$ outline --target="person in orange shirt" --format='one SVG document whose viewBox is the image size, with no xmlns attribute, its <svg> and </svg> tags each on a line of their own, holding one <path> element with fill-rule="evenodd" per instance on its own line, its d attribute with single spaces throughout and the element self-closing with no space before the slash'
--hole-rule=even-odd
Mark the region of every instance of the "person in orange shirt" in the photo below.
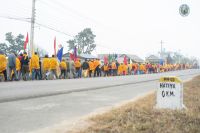
<svg viewBox="0 0 200 133">
<path fill-rule="evenodd" d="M 107 76 L 108 76 L 109 71 L 108 64 L 104 64 L 103 69 L 105 78 Z"/>
<path fill-rule="evenodd" d="M 112 76 L 117 76 L 117 66 L 115 61 L 114 60 L 111 64 L 112 72 Z"/>
<path fill-rule="evenodd" d="M 123 63 L 121 63 L 118 68 L 118 75 L 120 75 L 120 77 L 123 73 Z"/>
<path fill-rule="evenodd" d="M 92 77 L 92 73 L 94 69 L 94 63 L 91 59 L 89 62 L 89 77 Z"/>
<path fill-rule="evenodd" d="M 99 69 L 100 65 L 100 60 L 98 59 L 97 58 L 94 62 L 94 69 L 95 67 L 94 72 L 94 77 L 97 77 L 95 76 L 99 77 L 100 75 L 100 67 Z"/>
<path fill-rule="evenodd" d="M 81 78 L 82 77 L 81 64 L 79 59 L 77 59 L 74 64 L 76 72 L 76 76 L 75 77 L 77 78 Z"/>
<path fill-rule="evenodd" d="M 127 73 L 127 67 L 123 62 L 122 67 L 122 71 L 123 75 L 126 75 Z"/>
</svg>

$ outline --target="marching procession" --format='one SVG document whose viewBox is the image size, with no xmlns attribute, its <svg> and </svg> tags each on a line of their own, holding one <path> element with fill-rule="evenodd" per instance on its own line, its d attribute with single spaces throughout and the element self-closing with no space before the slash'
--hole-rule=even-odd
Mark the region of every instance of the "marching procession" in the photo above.
<svg viewBox="0 0 200 133">
<path fill-rule="evenodd" d="M 17 55 L 14 51 L 6 57 L 3 51 L 0 51 L 0 76 L 1 81 L 11 81 L 16 80 L 14 81 L 25 80 L 23 81 L 32 80 L 42 80 L 65 79 L 75 78 L 100 77 L 119 76 L 132 75 L 147 74 L 165 72 L 192 68 L 194 66 L 187 64 L 166 64 L 160 65 L 162 64 L 142 63 L 134 63 L 130 62 L 125 59 L 123 63 L 116 60 L 112 60 L 111 62 L 105 61 L 98 59 L 86 59 L 82 60 L 78 58 L 74 59 L 62 59 L 60 62 L 54 54 L 50 57 L 46 54 L 44 58 L 40 58 L 37 52 L 35 52 L 30 59 L 25 51 L 23 54 Z"/>
</svg>

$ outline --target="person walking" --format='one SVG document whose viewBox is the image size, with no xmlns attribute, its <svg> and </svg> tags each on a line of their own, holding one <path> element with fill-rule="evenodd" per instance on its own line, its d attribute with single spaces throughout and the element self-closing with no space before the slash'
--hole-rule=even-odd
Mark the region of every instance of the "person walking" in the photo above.
<svg viewBox="0 0 200 133">
<path fill-rule="evenodd" d="M 52 55 L 52 58 L 50 60 L 50 68 L 51 74 L 53 77 L 53 79 L 58 79 L 57 72 L 56 70 L 58 66 L 58 62 L 54 55 Z"/>
<path fill-rule="evenodd" d="M 92 77 L 92 75 L 94 68 L 94 64 L 93 60 L 90 60 L 89 63 L 89 77 Z"/>
<path fill-rule="evenodd" d="M 50 60 L 48 56 L 49 55 L 45 55 L 45 56 L 42 62 L 43 71 L 43 75 L 42 78 L 48 80 L 49 79 L 50 71 L 49 73 L 50 67 Z"/>
<path fill-rule="evenodd" d="M 110 75 L 109 74 L 108 64 L 106 64 L 108 63 L 104 64 L 103 69 L 104 73 L 104 77 L 108 76 L 107 77 Z"/>
<path fill-rule="evenodd" d="M 29 79 L 29 57 L 28 57 L 26 52 L 25 51 L 21 60 L 21 65 L 22 77 L 24 81 L 25 79 L 25 81 Z"/>
<path fill-rule="evenodd" d="M 88 77 L 89 63 L 88 64 L 87 60 L 86 58 L 82 65 L 83 73 L 83 75 L 85 78 Z"/>
<path fill-rule="evenodd" d="M 40 67 L 39 62 L 39 55 L 38 57 L 37 52 L 36 52 L 32 55 L 30 63 L 31 67 L 32 75 L 32 80 L 39 79 L 40 78 L 39 75 L 39 71 Z"/>
<path fill-rule="evenodd" d="M 77 59 L 74 64 L 76 72 L 76 78 L 81 78 L 82 76 L 82 75 L 81 72 L 82 74 L 81 69 L 81 64 L 79 59 Z"/>
<path fill-rule="evenodd" d="M 21 63 L 18 57 L 16 57 L 16 73 L 17 71 L 18 80 L 22 79 L 21 78 Z"/>
<path fill-rule="evenodd" d="M 7 82 L 7 70 L 6 72 L 7 62 L 6 57 L 3 52 L 3 51 L 0 50 L 0 74 L 3 74 L 5 82 L 6 80 Z"/>
<path fill-rule="evenodd" d="M 94 77 L 97 77 L 95 76 L 99 77 L 100 75 L 100 67 L 99 69 L 100 65 L 100 60 L 98 59 L 97 58 L 94 62 Z"/>
<path fill-rule="evenodd" d="M 66 79 L 66 77 L 67 65 L 64 59 L 63 58 L 60 64 L 60 67 L 61 73 L 59 78 L 61 79 L 62 77 L 62 75 L 64 75 L 64 79 Z"/>
<path fill-rule="evenodd" d="M 8 55 L 8 67 L 9 71 L 8 80 L 12 81 L 12 72 L 14 72 L 13 75 L 14 73 L 14 77 L 17 82 L 18 80 L 18 78 L 16 70 L 16 54 L 13 50 L 13 53 L 12 51 L 10 55 Z"/>
</svg>

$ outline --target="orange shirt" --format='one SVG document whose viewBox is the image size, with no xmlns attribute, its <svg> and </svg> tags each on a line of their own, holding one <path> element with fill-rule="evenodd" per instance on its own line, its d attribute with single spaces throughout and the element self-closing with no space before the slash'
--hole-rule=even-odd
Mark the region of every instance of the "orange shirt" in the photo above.
<svg viewBox="0 0 200 133">
<path fill-rule="evenodd" d="M 90 61 L 89 62 L 89 68 L 90 70 L 94 70 L 94 62 Z"/>
<path fill-rule="evenodd" d="M 116 64 L 115 62 L 112 62 L 112 69 L 117 69 Z"/>
<path fill-rule="evenodd" d="M 100 65 L 100 62 L 97 60 L 95 60 L 94 63 L 94 68 L 95 68 Z"/>
<path fill-rule="evenodd" d="M 80 68 L 81 66 L 81 65 L 80 61 L 75 61 L 74 66 L 75 64 L 75 68 Z"/>
<path fill-rule="evenodd" d="M 108 65 L 104 65 L 104 71 L 108 71 Z"/>
</svg>

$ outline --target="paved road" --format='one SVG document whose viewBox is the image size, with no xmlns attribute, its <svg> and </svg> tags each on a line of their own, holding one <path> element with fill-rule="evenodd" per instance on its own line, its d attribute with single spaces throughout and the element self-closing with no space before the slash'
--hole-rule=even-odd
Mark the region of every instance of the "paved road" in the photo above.
<svg viewBox="0 0 200 133">
<path fill-rule="evenodd" d="M 180 79 L 187 80 L 195 76 L 200 74 L 200 70 L 183 70 L 185 71 L 169 72 L 170 73 L 154 74 L 133 76 L 119 77 L 100 78 L 84 79 L 77 79 L 49 81 L 38 81 L 18 82 L 0 83 L 0 133 L 24 133 L 34 131 L 60 123 L 64 121 L 72 121 L 90 113 L 100 108 L 105 107 L 112 106 L 120 102 L 131 99 L 148 92 L 156 89 L 157 83 L 158 78 L 164 75 L 169 76 L 180 76 Z"/>
</svg>

